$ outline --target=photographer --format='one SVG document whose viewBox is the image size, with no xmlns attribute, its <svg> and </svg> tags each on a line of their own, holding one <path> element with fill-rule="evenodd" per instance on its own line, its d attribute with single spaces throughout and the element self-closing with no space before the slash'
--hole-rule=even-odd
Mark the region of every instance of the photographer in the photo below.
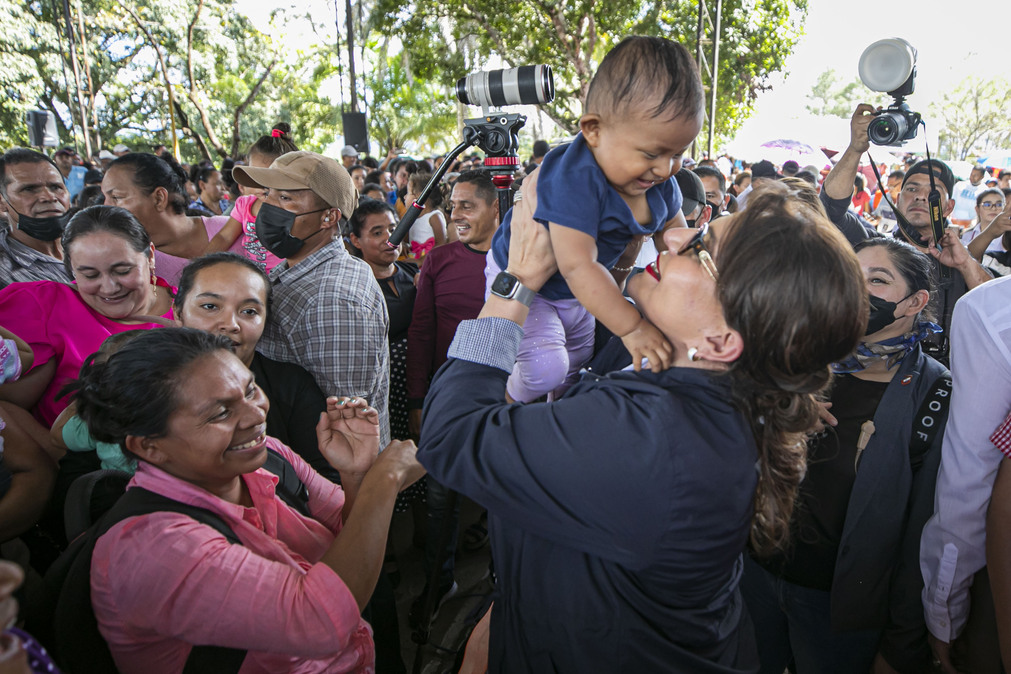
<svg viewBox="0 0 1011 674">
<path fill-rule="evenodd" d="M 919 161 L 907 170 L 895 207 L 903 238 L 931 257 L 933 275 L 938 288 L 930 306 L 943 329 L 942 338 L 935 356 L 947 365 L 947 337 L 950 333 L 951 315 L 956 301 L 969 290 L 992 278 L 990 274 L 971 256 L 954 231 L 946 229 L 939 248 L 934 244 L 927 201 L 931 183 L 927 161 Z M 871 149 L 867 129 L 874 117 L 874 108 L 867 104 L 859 104 L 850 121 L 851 136 L 850 144 L 826 178 L 822 188 L 822 201 L 830 218 L 852 244 L 873 236 L 881 236 L 872 226 L 863 226 L 856 216 L 847 212 L 861 155 Z M 950 195 L 955 181 L 949 166 L 938 160 L 932 160 L 935 185 L 941 194 L 942 215 L 946 220 L 954 205 Z M 950 278 L 941 278 L 941 266 L 950 268 Z"/>
</svg>

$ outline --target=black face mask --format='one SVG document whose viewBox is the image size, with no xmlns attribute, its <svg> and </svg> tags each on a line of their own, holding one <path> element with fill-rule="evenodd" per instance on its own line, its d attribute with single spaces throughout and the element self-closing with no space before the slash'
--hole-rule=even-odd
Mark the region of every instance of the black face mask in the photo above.
<svg viewBox="0 0 1011 674">
<path fill-rule="evenodd" d="M 58 216 L 52 216 L 40 218 L 24 215 L 15 210 L 8 202 L 8 208 L 18 215 L 18 229 L 34 239 L 49 242 L 60 238 L 66 225 L 70 218 L 70 213 L 65 213 Z"/>
<path fill-rule="evenodd" d="M 711 214 L 710 222 L 722 216 L 722 209 L 718 206 L 712 203 L 707 201 L 708 204 L 711 208 L 712 216 Z"/>
<path fill-rule="evenodd" d="M 898 320 L 895 314 L 898 304 L 912 296 L 917 291 L 915 291 L 898 302 L 891 302 L 869 294 L 870 306 L 870 311 L 869 318 L 865 335 L 873 334 L 889 326 Z"/>
<path fill-rule="evenodd" d="M 298 253 L 307 241 L 324 230 L 320 229 L 305 239 L 298 238 L 291 235 L 290 231 L 297 217 L 304 215 L 330 210 L 326 208 L 302 213 L 293 213 L 276 206 L 266 203 L 262 203 L 255 221 L 255 229 L 257 236 L 265 248 L 278 258 L 285 259 Z"/>
</svg>

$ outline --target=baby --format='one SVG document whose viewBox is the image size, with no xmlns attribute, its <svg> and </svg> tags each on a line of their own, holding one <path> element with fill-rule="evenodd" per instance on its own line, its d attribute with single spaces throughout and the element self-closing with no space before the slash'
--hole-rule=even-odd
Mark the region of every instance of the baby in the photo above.
<svg viewBox="0 0 1011 674">
<path fill-rule="evenodd" d="M 667 227 L 686 226 L 680 211 L 682 196 L 672 176 L 681 168 L 682 156 L 701 130 L 704 96 L 696 65 L 685 47 L 663 38 L 628 37 L 606 55 L 590 84 L 578 135 L 573 142 L 547 154 L 538 172 L 535 219 L 547 225 L 559 269 L 532 302 L 515 367 L 506 389 L 512 399 L 527 402 L 547 393 L 558 395 L 574 382 L 593 350 L 594 316 L 623 341 L 638 371 L 644 358 L 655 372 L 668 368 L 673 350 L 662 334 L 625 299 L 610 272 L 631 241 L 652 234 L 660 250 L 666 250 L 660 236 Z M 494 236 L 486 273 L 490 284 L 500 270 L 507 270 L 511 210 Z"/>
</svg>

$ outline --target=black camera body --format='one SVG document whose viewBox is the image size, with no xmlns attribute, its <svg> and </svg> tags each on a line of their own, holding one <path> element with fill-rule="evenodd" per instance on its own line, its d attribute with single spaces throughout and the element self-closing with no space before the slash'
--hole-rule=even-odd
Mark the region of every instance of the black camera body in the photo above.
<svg viewBox="0 0 1011 674">
<path fill-rule="evenodd" d="M 899 99 L 893 105 L 874 113 L 875 119 L 871 121 L 868 127 L 868 136 L 871 143 L 883 146 L 897 146 L 916 137 L 917 128 L 921 122 L 921 115 L 910 110 L 909 106 Z"/>
</svg>

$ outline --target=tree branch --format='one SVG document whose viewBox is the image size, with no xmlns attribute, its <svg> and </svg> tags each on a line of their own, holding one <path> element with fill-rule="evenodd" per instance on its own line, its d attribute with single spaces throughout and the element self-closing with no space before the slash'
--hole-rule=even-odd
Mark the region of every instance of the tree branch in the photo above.
<svg viewBox="0 0 1011 674">
<path fill-rule="evenodd" d="M 210 152 L 202 137 L 193 130 L 191 126 L 187 115 L 178 101 L 173 101 L 175 109 L 175 113 L 180 123 L 180 130 L 185 134 L 191 137 L 197 144 L 202 154 L 206 159 L 210 160 L 211 156 Z"/>
<path fill-rule="evenodd" d="M 236 107 L 233 115 L 231 156 L 235 157 L 239 154 L 240 132 L 240 117 L 248 106 L 255 98 L 263 84 L 277 63 L 276 57 L 267 67 L 241 104 Z"/>
</svg>

